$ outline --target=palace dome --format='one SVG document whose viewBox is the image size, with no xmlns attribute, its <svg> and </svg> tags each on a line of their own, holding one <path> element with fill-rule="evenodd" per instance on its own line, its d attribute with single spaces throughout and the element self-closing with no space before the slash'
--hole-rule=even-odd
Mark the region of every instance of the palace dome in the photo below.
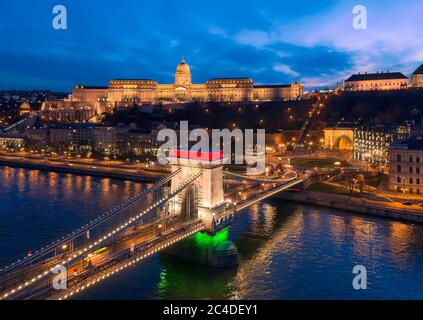
<svg viewBox="0 0 423 320">
<path fill-rule="evenodd" d="M 31 110 L 31 108 L 28 102 L 24 101 L 20 106 L 20 110 Z"/>
<path fill-rule="evenodd" d="M 183 57 L 181 61 L 178 65 L 176 70 L 177 74 L 178 72 L 183 73 L 190 73 L 190 69 L 188 64 L 186 62 L 184 58 Z"/>
<path fill-rule="evenodd" d="M 20 116 L 24 116 L 30 114 L 31 112 L 31 108 L 30 104 L 26 101 L 25 101 L 20 105 L 19 110 L 19 114 Z"/>
<path fill-rule="evenodd" d="M 190 68 L 188 64 L 186 62 L 184 58 L 183 57 L 181 61 L 178 65 L 176 69 L 175 78 L 175 83 L 177 84 L 184 85 L 191 84 L 191 77 Z"/>
</svg>

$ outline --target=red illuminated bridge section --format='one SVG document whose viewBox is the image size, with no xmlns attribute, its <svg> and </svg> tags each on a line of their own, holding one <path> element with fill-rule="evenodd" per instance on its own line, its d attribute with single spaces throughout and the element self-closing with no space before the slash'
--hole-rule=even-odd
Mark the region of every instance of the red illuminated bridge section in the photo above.
<svg viewBox="0 0 423 320">
<path fill-rule="evenodd" d="M 176 158 L 181 159 L 185 159 L 201 161 L 208 161 L 212 162 L 222 160 L 223 158 L 223 151 L 219 150 L 220 151 L 204 151 L 200 150 L 194 151 L 190 150 L 179 149 L 175 150 L 172 150 L 170 154 L 172 155 L 170 156 Z"/>
</svg>

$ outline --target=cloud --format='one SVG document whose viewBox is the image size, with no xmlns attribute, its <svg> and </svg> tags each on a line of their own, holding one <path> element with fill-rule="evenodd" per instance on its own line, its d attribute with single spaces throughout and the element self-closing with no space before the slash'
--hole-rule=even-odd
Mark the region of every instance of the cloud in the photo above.
<svg viewBox="0 0 423 320">
<path fill-rule="evenodd" d="M 241 30 L 241 31 L 237 33 L 234 37 L 234 39 L 237 43 L 245 45 L 250 45 L 259 48 L 261 48 L 271 43 L 271 38 L 267 32 L 259 30 Z"/>
<path fill-rule="evenodd" d="M 354 64 L 351 71 L 371 71 L 384 70 L 396 68 L 407 69 L 410 64 L 417 64 L 423 57 L 423 30 L 421 20 L 421 12 L 423 12 L 423 1 L 401 3 L 397 1 L 386 1 L 382 2 L 370 1 L 366 5 L 368 12 L 368 28 L 364 30 L 355 30 L 352 26 L 353 15 L 352 9 L 356 3 L 352 1 L 345 1 L 326 13 L 313 16 L 302 20 L 301 24 L 291 25 L 278 25 L 278 35 L 274 40 L 310 47 L 325 45 L 336 50 L 350 53 Z"/>
<path fill-rule="evenodd" d="M 208 32 L 213 35 L 224 37 L 228 36 L 226 35 L 226 31 L 223 29 L 217 26 L 211 26 L 210 28 L 209 26 Z"/>
<path fill-rule="evenodd" d="M 174 40 L 171 40 L 169 44 L 170 44 L 170 47 L 176 47 L 179 43 L 179 41 L 172 39 Z"/>
<path fill-rule="evenodd" d="M 273 65 L 273 70 L 289 75 L 295 77 L 299 76 L 299 73 L 293 70 L 292 69 L 290 66 L 282 64 L 278 64 L 274 66 Z"/>
<path fill-rule="evenodd" d="M 331 86 L 355 72 L 397 70 L 409 74 L 423 62 L 423 30 L 421 20 L 423 1 L 373 0 L 361 1 L 368 7 L 368 29 L 359 31 L 352 29 L 353 8 L 357 0 L 330 0 L 308 1 L 307 5 L 297 0 L 266 0 L 262 1 L 244 0 L 242 7 L 235 1 L 215 0 L 214 6 L 205 6 L 193 0 L 183 0 L 184 4 L 164 0 L 148 1 L 127 0 L 131 4 L 124 6 L 104 5 L 100 11 L 96 10 L 101 0 L 84 1 L 79 0 L 69 2 L 69 12 L 73 12 L 72 23 L 66 33 L 51 29 L 51 11 L 42 6 L 29 5 L 23 10 L 21 1 L 4 2 L 3 11 L 9 13 L 0 19 L 0 35 L 4 43 L 9 44 L 0 48 L 0 58 L 4 71 L 0 78 L 0 84 L 18 88 L 24 83 L 29 86 L 31 75 L 44 77 L 34 81 L 34 86 L 54 87 L 69 90 L 74 83 L 105 84 L 112 78 L 123 77 L 148 77 L 163 83 L 172 81 L 171 74 L 182 56 L 186 57 L 193 70 L 194 81 L 201 83 L 214 76 L 250 76 L 258 83 L 277 83 L 298 80 L 309 86 Z M 38 50 L 26 50 L 33 46 Z M 6 72 L 16 77 L 5 76 Z M 31 19 L 35 14 L 39 19 Z"/>
<path fill-rule="evenodd" d="M 285 58 L 290 57 L 293 55 L 289 52 L 283 51 L 277 51 L 276 54 L 279 58 Z"/>
<path fill-rule="evenodd" d="M 238 44 L 251 46 L 260 50 L 273 51 L 276 57 L 294 59 L 297 66 L 299 61 L 305 61 L 304 57 L 294 56 L 289 49 L 278 50 L 278 46 L 290 46 L 308 48 L 312 51 L 320 47 L 326 47 L 328 57 L 333 53 L 346 53 L 349 57 L 349 63 L 334 70 L 332 75 L 327 73 L 326 67 L 331 64 L 330 59 L 321 62 L 321 73 L 316 72 L 312 75 L 304 75 L 303 78 L 307 83 L 314 84 L 330 85 L 331 80 L 346 78 L 352 73 L 362 72 L 391 71 L 399 71 L 409 74 L 423 62 L 423 30 L 421 20 L 421 12 L 423 12 L 423 1 L 408 1 L 404 3 L 392 0 L 387 0 L 382 2 L 369 0 L 365 4 L 368 14 L 368 28 L 364 30 L 354 30 L 352 23 L 354 16 L 352 9 L 357 3 L 353 0 L 349 0 L 336 3 L 326 10 L 316 10 L 314 14 L 302 16 L 300 20 L 280 20 L 257 29 L 243 29 L 231 37 L 225 34 L 225 38 L 230 38 Z M 284 64 L 274 65 L 273 70 L 292 76 L 298 76 L 300 72 L 295 71 L 290 67 Z"/>
</svg>

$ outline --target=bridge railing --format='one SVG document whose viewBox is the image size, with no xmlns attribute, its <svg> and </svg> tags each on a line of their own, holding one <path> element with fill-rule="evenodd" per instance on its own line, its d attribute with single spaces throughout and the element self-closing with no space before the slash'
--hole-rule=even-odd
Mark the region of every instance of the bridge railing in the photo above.
<svg viewBox="0 0 423 320">
<path fill-rule="evenodd" d="M 187 222 L 178 228 L 174 229 L 169 232 L 146 243 L 136 248 L 132 256 L 123 255 L 98 269 L 90 271 L 91 275 L 81 275 L 80 279 L 74 279 L 70 285 L 68 290 L 64 290 L 61 292 L 50 290 L 49 295 L 50 295 L 49 299 L 56 299 L 61 300 L 69 298 L 95 284 L 104 280 L 113 275 L 133 266 L 149 257 L 178 242 L 191 236 L 200 231 L 204 230 L 205 226 L 201 221 L 196 220 Z"/>
<path fill-rule="evenodd" d="M 278 193 L 293 187 L 304 182 L 304 178 L 294 178 L 290 180 L 290 181 L 276 185 L 273 187 L 260 194 L 259 195 L 236 204 L 235 208 L 236 212 L 244 209 L 252 205 L 253 204 L 263 200 L 272 196 Z"/>
<path fill-rule="evenodd" d="M 62 246 L 81 236 L 86 236 L 89 231 L 108 221 L 119 213 L 128 208 L 135 203 L 145 198 L 162 187 L 172 179 L 176 175 L 181 171 L 179 169 L 158 182 L 151 187 L 136 195 L 102 215 L 96 218 L 78 229 L 71 232 L 59 239 L 46 246 L 41 248 L 30 255 L 20 259 L 0 269 L 0 276 L 5 273 L 9 272 L 25 265 L 27 265 L 58 249 L 61 251 Z"/>
<path fill-rule="evenodd" d="M 94 251 L 107 241 L 121 234 L 129 227 L 133 225 L 146 215 L 175 196 L 183 190 L 200 176 L 201 176 L 203 172 L 199 171 L 180 183 L 180 185 L 172 192 L 165 196 L 134 216 L 131 217 L 107 234 L 93 242 L 84 246 L 79 247 L 69 255 L 65 256 L 58 264 L 47 270 L 38 274 L 30 274 L 24 273 L 18 283 L 14 282 L 12 286 L 8 285 L 6 291 L 1 295 L 0 299 L 4 299 L 9 298 L 23 289 L 28 287 L 44 279 L 59 266 L 66 266 L 71 264 L 82 256 Z"/>
</svg>

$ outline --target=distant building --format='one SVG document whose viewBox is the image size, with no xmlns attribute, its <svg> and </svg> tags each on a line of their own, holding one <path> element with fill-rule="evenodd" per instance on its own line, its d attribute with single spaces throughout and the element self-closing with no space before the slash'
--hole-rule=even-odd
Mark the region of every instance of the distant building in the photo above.
<svg viewBox="0 0 423 320">
<path fill-rule="evenodd" d="M 104 101 L 86 102 L 74 102 L 70 103 L 66 101 L 60 100 L 55 101 L 43 102 L 41 109 L 41 116 L 40 116 L 43 121 L 62 122 L 83 123 L 81 122 L 95 122 L 95 117 L 96 115 L 104 113 L 107 107 Z"/>
<path fill-rule="evenodd" d="M 347 151 L 349 151 L 353 149 L 354 132 L 354 128 L 348 126 L 346 127 L 326 128 L 322 131 L 324 131 L 324 145 L 325 149 Z"/>
<path fill-rule="evenodd" d="M 19 110 L 19 114 L 21 117 L 26 116 L 31 114 L 31 107 L 29 103 L 25 101 L 20 105 Z"/>
<path fill-rule="evenodd" d="M 46 129 L 37 127 L 33 127 L 31 128 L 27 128 L 24 133 L 24 134 L 26 141 L 30 141 L 33 144 L 41 146 L 46 146 L 47 142 L 49 141 L 48 132 Z"/>
<path fill-rule="evenodd" d="M 124 128 L 117 128 L 121 130 L 119 130 L 117 136 L 117 147 L 120 154 L 124 155 L 143 156 L 148 154 L 152 154 L 153 150 L 151 130 L 140 129 L 132 128 L 126 128 L 125 131 Z"/>
<path fill-rule="evenodd" d="M 405 138 L 409 136 L 411 132 L 411 126 L 407 124 L 402 126 L 371 125 L 361 127 L 354 130 L 354 135 L 353 139 L 354 143 L 353 150 L 353 158 L 357 160 L 365 161 L 378 166 L 388 166 L 388 149 L 391 144 L 397 140 Z"/>
<path fill-rule="evenodd" d="M 20 137 L 21 136 L 0 135 L 0 148 L 4 148 L 21 149 L 23 146 L 24 148 L 24 138 Z"/>
<path fill-rule="evenodd" d="M 193 101 L 206 102 L 212 101 L 221 102 L 264 101 L 295 100 L 303 97 L 304 89 L 299 83 L 266 85 L 255 85 L 252 79 L 243 77 L 239 78 L 213 78 L 202 84 L 193 84 L 189 66 L 183 58 L 176 68 L 174 84 L 161 84 L 151 79 L 123 79 L 111 80 L 107 86 L 99 87 L 80 85 L 75 86 L 68 98 L 61 101 L 45 101 L 40 109 L 47 114 L 45 119 L 76 121 L 86 121 L 95 115 L 102 114 L 107 109 L 131 107 L 131 106 L 159 102 L 189 102 Z"/>
<path fill-rule="evenodd" d="M 93 147 L 100 150 L 108 149 L 112 148 L 116 148 L 116 128 L 114 127 L 94 127 L 93 132 Z"/>
<path fill-rule="evenodd" d="M 421 136 L 412 136 L 405 139 L 400 140 L 392 144 L 389 148 L 389 188 L 393 191 L 411 194 L 421 194 L 423 191 L 423 140 Z"/>
<path fill-rule="evenodd" d="M 87 148 L 90 148 L 94 146 L 94 129 L 95 125 L 87 123 L 81 123 L 77 124 L 73 123 L 71 124 L 61 124 L 51 125 L 49 129 L 49 139 L 51 146 L 70 145 Z"/>
<path fill-rule="evenodd" d="M 371 91 L 394 90 L 408 89 L 408 78 L 400 72 L 382 72 L 376 73 L 354 74 L 344 82 L 344 91 Z"/>
<path fill-rule="evenodd" d="M 416 87 L 423 88 L 423 63 L 412 75 L 412 87 Z"/>
<path fill-rule="evenodd" d="M 59 126 L 54 126 L 50 128 L 50 136 L 49 134 L 50 140 L 50 144 L 53 146 L 57 146 L 61 144 L 69 144 L 73 142 L 73 133 L 74 129 L 69 125 L 57 125 Z"/>
</svg>

